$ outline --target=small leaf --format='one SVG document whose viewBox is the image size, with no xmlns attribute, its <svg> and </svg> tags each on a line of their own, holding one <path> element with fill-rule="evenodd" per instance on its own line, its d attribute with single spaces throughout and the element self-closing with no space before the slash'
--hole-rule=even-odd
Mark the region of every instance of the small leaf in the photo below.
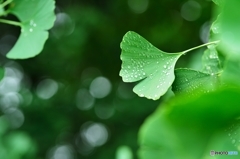
<svg viewBox="0 0 240 159">
<path fill-rule="evenodd" d="M 209 45 L 205 52 L 204 53 L 202 57 L 203 68 L 203 72 L 205 73 L 212 74 L 216 74 L 220 72 L 222 70 L 220 65 L 220 61 L 218 55 L 218 51 L 217 53 L 216 46 L 214 45 Z"/>
<path fill-rule="evenodd" d="M 164 95 L 172 84 L 175 78 L 174 73 L 174 68 L 176 63 L 178 59 L 183 54 L 182 52 L 178 53 L 167 53 L 160 50 L 155 47 L 145 39 L 136 33 L 131 31 L 130 31 L 125 34 L 121 43 L 122 55 L 121 53 L 122 67 L 120 73 L 124 82 L 133 82 L 141 80 L 134 88 L 133 91 L 141 97 L 144 97 L 155 100 L 159 99 L 163 95 Z"/>
<path fill-rule="evenodd" d="M 47 30 L 51 28 L 53 26 L 55 19 L 54 11 L 55 7 L 55 3 L 54 0 L 24 0 L 26 1 L 20 0 L 13 0 L 13 1 L 9 10 L 9 13 L 14 15 L 18 17 L 21 23 L 21 33 L 19 38 L 15 45 L 10 51 L 7 55 L 8 58 L 19 59 L 29 58 L 35 56 L 40 53 L 43 48 L 43 46 L 48 37 L 48 33 Z"/>
<path fill-rule="evenodd" d="M 199 95 L 199 94 L 208 92 L 212 91 L 216 89 L 218 83 L 219 83 L 217 75 L 213 75 L 194 70 L 188 69 L 177 69 L 176 68 L 175 73 L 176 78 L 173 84 L 172 89 L 174 92 L 175 93 L 183 93 L 191 95 Z"/>
<path fill-rule="evenodd" d="M 219 40 L 219 36 L 221 32 L 221 25 L 220 24 L 221 14 L 219 14 L 216 19 L 212 24 L 210 30 L 210 35 L 209 40 L 212 41 Z"/>
<path fill-rule="evenodd" d="M 139 153 L 140 159 L 195 159 L 202 159 L 211 158 L 210 153 L 211 150 L 220 151 L 238 151 L 240 144 L 240 136 L 236 133 L 240 133 L 239 124 L 239 120 L 235 119 L 240 115 L 239 99 L 240 91 L 238 90 L 225 89 L 227 90 L 223 90 L 202 95 L 197 98 L 181 97 L 183 96 L 174 99 L 162 106 L 152 115 L 146 120 L 140 130 L 139 137 L 140 148 Z M 238 155 L 229 157 L 236 159 L 240 157 Z M 230 158 L 226 156 L 221 158 Z"/>
</svg>

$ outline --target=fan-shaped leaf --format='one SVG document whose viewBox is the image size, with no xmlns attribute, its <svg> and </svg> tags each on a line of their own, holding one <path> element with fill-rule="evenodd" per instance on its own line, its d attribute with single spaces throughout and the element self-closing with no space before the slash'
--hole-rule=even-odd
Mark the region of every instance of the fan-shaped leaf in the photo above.
<svg viewBox="0 0 240 159">
<path fill-rule="evenodd" d="M 155 47 L 145 39 L 136 33 L 131 31 L 130 31 L 125 34 L 121 43 L 122 54 L 121 55 L 122 64 L 122 68 L 120 72 L 120 76 L 122 76 L 124 82 L 133 82 L 141 80 L 134 88 L 133 91 L 140 96 L 155 100 L 159 99 L 163 95 L 164 95 L 172 84 L 175 78 L 174 73 L 174 68 L 176 63 L 178 59 L 183 54 L 182 52 L 178 53 L 167 53 L 160 50 Z"/>
<path fill-rule="evenodd" d="M 46 31 L 52 27 L 55 20 L 54 10 L 55 6 L 54 4 L 54 0 L 13 0 L 8 13 L 13 14 L 18 17 L 21 23 L 21 33 L 19 38 L 15 45 L 10 51 L 7 55 L 8 58 L 21 59 L 32 57 L 37 55 L 43 48 L 43 46 L 45 42 L 48 37 L 48 32 Z"/>
</svg>

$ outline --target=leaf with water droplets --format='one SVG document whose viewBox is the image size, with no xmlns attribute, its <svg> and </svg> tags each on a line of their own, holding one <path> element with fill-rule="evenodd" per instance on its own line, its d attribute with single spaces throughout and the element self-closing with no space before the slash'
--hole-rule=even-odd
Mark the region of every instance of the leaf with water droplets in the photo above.
<svg viewBox="0 0 240 159">
<path fill-rule="evenodd" d="M 130 82 L 141 81 L 134 87 L 133 91 L 140 96 L 155 100 L 159 99 L 163 95 L 164 95 L 172 84 L 175 78 L 174 73 L 174 68 L 176 63 L 178 59 L 183 54 L 182 52 L 178 53 L 167 53 L 160 50 L 153 46 L 152 44 L 135 32 L 130 31 L 125 34 L 121 43 L 122 55 L 121 53 L 122 67 L 120 73 L 124 82 Z"/>
<path fill-rule="evenodd" d="M 216 45 L 210 45 L 209 44 L 208 49 L 206 49 L 202 57 L 203 70 L 201 70 L 205 73 L 212 74 L 216 74 L 222 71 L 221 65 L 220 64 L 220 60 L 218 56 L 218 53 L 216 49 Z"/>
<path fill-rule="evenodd" d="M 172 89 L 174 93 L 182 93 L 190 95 L 199 95 L 199 94 L 212 91 L 216 89 L 219 83 L 219 79 L 217 75 L 215 74 L 211 74 L 198 71 L 190 69 L 177 69 L 176 68 L 175 73 L 176 78 L 173 84 Z"/>
<path fill-rule="evenodd" d="M 240 90 L 224 89 L 225 90 L 220 90 L 206 94 L 202 94 L 197 97 L 190 98 L 187 96 L 178 96 L 170 101 L 161 106 L 145 121 L 140 130 L 139 137 L 140 148 L 139 153 L 139 158 L 142 159 L 205 159 L 213 157 L 209 154 L 211 150 L 220 151 L 225 151 L 229 150 L 234 151 L 239 151 L 240 142 L 239 129 L 240 126 L 239 119 L 235 119 L 240 116 L 239 98 L 240 94 Z M 230 158 L 225 155 L 219 155 L 215 158 L 221 159 Z M 232 155 L 231 158 L 237 159 L 240 157 Z"/>
<path fill-rule="evenodd" d="M 55 4 L 54 0 L 13 0 L 13 1 L 10 6 L 9 11 L 10 14 L 14 14 L 20 21 L 21 25 L 21 32 L 20 36 L 18 40 L 14 46 L 7 55 L 8 58 L 19 59 L 29 58 L 35 56 L 40 53 L 43 48 L 43 46 L 48 37 L 48 32 L 47 30 L 51 28 L 53 26 L 55 19 L 54 8 L 55 10 Z"/>
<path fill-rule="evenodd" d="M 210 35 L 209 40 L 212 41 L 219 40 L 219 36 L 221 32 L 221 25 L 220 24 L 221 14 L 219 14 L 216 19 L 212 24 L 210 30 Z"/>
</svg>

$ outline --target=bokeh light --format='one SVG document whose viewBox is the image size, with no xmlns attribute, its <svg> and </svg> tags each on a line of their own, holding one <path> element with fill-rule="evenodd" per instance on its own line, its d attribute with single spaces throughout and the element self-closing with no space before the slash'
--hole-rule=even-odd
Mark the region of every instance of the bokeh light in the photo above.
<svg viewBox="0 0 240 159">
<path fill-rule="evenodd" d="M 105 97 L 110 93 L 112 86 L 109 80 L 105 77 L 100 76 L 100 77 L 95 78 L 92 82 L 90 86 L 90 93 L 91 93 L 93 97 L 98 98 L 103 98 Z"/>
<path fill-rule="evenodd" d="M 58 83 L 55 81 L 51 79 L 45 79 L 43 80 L 39 83 L 37 87 L 36 92 L 39 98 L 46 99 L 48 99 L 52 97 L 58 90 Z"/>
<path fill-rule="evenodd" d="M 76 101 L 77 107 L 81 110 L 87 110 L 91 109 L 95 102 L 95 99 L 90 93 L 87 89 L 79 89 L 76 96 Z"/>
<path fill-rule="evenodd" d="M 82 139 L 86 142 L 92 147 L 96 147 L 101 146 L 106 143 L 106 142 L 108 138 L 108 132 L 106 128 L 103 124 L 99 123 L 88 123 L 86 124 L 85 124 L 81 132 Z"/>
<path fill-rule="evenodd" d="M 139 14 L 143 13 L 147 10 L 149 2 L 149 0 L 128 0 L 128 3 L 129 7 L 134 13 Z"/>
<path fill-rule="evenodd" d="M 201 5 L 196 1 L 192 0 L 190 0 L 186 2 L 182 5 L 181 10 L 181 14 L 184 19 L 188 21 L 194 21 L 198 19 L 200 17 L 202 9 Z"/>
</svg>

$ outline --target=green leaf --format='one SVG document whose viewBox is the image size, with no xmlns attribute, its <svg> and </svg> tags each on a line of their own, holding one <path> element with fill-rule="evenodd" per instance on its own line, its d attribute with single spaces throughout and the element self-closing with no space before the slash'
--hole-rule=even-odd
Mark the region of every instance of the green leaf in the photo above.
<svg viewBox="0 0 240 159">
<path fill-rule="evenodd" d="M 239 11 L 240 1 L 238 0 L 227 0 L 222 4 L 224 4 L 222 8 L 222 13 L 220 21 L 221 34 L 220 38 L 221 42 L 219 47 L 225 54 L 234 58 L 238 58 L 240 61 L 240 28 L 240 24 Z"/>
<path fill-rule="evenodd" d="M 206 159 L 210 157 L 210 150 L 221 151 L 239 151 L 240 142 L 238 142 L 240 139 L 240 131 L 239 120 L 236 118 L 240 116 L 239 98 L 240 94 L 239 90 L 227 89 L 202 95 L 197 98 L 181 97 L 176 98 L 162 106 L 152 115 L 146 120 L 141 128 L 139 135 L 140 148 L 139 153 L 140 159 L 158 159 L 162 158 L 175 159 Z M 214 156 L 217 158 L 230 158 L 224 155 L 225 156 Z M 231 158 L 237 159 L 240 156 L 231 156 Z"/>
<path fill-rule="evenodd" d="M 55 3 L 54 0 L 34 0 L 36 1 L 30 0 L 14 0 L 11 5 L 11 8 L 9 9 L 9 13 L 14 15 L 18 17 L 21 23 L 21 33 L 19 38 L 15 45 L 10 51 L 7 55 L 8 58 L 19 59 L 21 59 L 33 57 L 40 53 L 43 48 L 44 44 L 48 37 L 48 32 L 47 30 L 51 28 L 53 26 L 55 19 L 54 11 L 55 7 Z"/>
<path fill-rule="evenodd" d="M 0 16 L 2 16 L 6 13 L 5 12 L 4 8 L 0 5 Z"/>
<path fill-rule="evenodd" d="M 222 69 L 221 68 L 220 61 L 218 55 L 218 51 L 217 53 L 216 46 L 214 45 L 210 45 L 209 44 L 208 49 L 206 49 L 202 57 L 203 69 L 203 71 L 204 73 L 213 74 L 211 75 L 219 73 Z"/>
<path fill-rule="evenodd" d="M 141 97 L 144 97 L 155 100 L 159 99 L 163 95 L 164 95 L 172 84 L 175 78 L 174 73 L 174 68 L 177 61 L 180 56 L 183 55 L 183 52 L 177 53 L 167 53 L 160 50 L 155 47 L 145 39 L 136 33 L 131 31 L 130 31 L 125 34 L 121 43 L 122 55 L 121 53 L 122 67 L 120 73 L 124 82 L 133 82 L 141 80 L 134 88 L 133 91 Z"/>
<path fill-rule="evenodd" d="M 219 36 L 221 32 L 221 25 L 220 24 L 221 14 L 219 14 L 216 19 L 212 24 L 210 30 L 210 38 L 209 36 L 210 41 L 219 40 Z"/>
<path fill-rule="evenodd" d="M 172 89 L 174 92 L 175 93 L 182 93 L 187 94 L 193 96 L 208 92 L 215 90 L 218 84 L 219 84 L 218 77 L 217 75 L 213 74 L 204 73 L 199 71 L 188 69 L 177 69 L 176 68 L 175 73 L 176 78 L 173 84 Z"/>
</svg>

